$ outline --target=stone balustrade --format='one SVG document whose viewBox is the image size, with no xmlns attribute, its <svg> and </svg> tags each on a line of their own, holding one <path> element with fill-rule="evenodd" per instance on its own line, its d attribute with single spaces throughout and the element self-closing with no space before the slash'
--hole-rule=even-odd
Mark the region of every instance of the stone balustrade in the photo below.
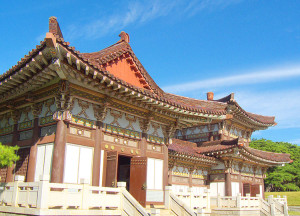
<svg viewBox="0 0 300 216">
<path fill-rule="evenodd" d="M 136 215 L 149 215 L 130 194 L 126 190 L 126 182 L 118 182 L 118 188 L 102 187 L 98 187 L 90 186 L 88 182 L 84 179 L 81 179 L 81 184 L 67 184 L 49 183 L 49 176 L 42 176 L 39 182 L 24 182 L 24 176 L 15 176 L 15 182 L 7 183 L 2 183 L 0 186 L 0 213 L 16 214 L 23 215 L 92 215 L 120 215 L 126 212 Z"/>
</svg>

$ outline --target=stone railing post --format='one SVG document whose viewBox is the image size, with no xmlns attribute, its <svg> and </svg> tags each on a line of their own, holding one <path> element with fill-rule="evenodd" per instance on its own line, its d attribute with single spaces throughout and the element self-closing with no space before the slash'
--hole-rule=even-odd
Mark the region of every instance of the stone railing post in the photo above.
<svg viewBox="0 0 300 216">
<path fill-rule="evenodd" d="M 120 198 L 120 208 L 123 209 L 123 197 L 122 192 L 126 190 L 126 182 L 117 182 L 117 188 L 119 188 L 121 193 Z"/>
<path fill-rule="evenodd" d="M 37 205 L 37 209 L 48 209 L 48 199 L 50 190 L 49 185 L 50 176 L 48 175 L 41 175 L 40 177 L 40 181 L 38 183 L 38 196 Z"/>
<path fill-rule="evenodd" d="M 273 199 L 273 195 L 269 195 L 268 198 L 268 203 L 270 204 L 270 208 L 271 216 L 275 216 L 275 204 Z"/>
<path fill-rule="evenodd" d="M 261 195 L 260 194 L 256 194 L 256 198 L 259 200 L 257 200 L 258 204 L 257 202 L 259 208 L 261 209 L 262 208 L 261 201 Z"/>
<path fill-rule="evenodd" d="M 220 193 L 218 193 L 217 198 L 217 207 L 220 208 L 221 206 L 221 198 Z"/>
<path fill-rule="evenodd" d="M 172 186 L 165 186 L 165 201 L 164 205 L 165 203 L 165 208 L 168 209 L 170 209 L 170 194 L 172 191 Z"/>
<path fill-rule="evenodd" d="M 119 208 L 122 210 L 124 210 L 123 205 L 123 196 L 122 192 L 126 190 L 126 182 L 117 182 L 117 186 L 120 190 L 121 191 L 120 198 L 120 204 Z"/>
<path fill-rule="evenodd" d="M 121 189 L 125 189 L 126 191 L 126 182 L 117 182 L 117 187 Z"/>
<path fill-rule="evenodd" d="M 82 198 L 81 209 L 85 210 L 89 209 L 89 186 L 90 188 L 89 184 L 89 180 L 84 178 L 81 178 L 80 180 L 80 184 L 83 184 L 82 193 Z"/>
<path fill-rule="evenodd" d="M 247 200 L 246 204 L 247 202 L 247 207 L 248 209 L 251 205 L 250 201 L 251 203 L 250 195 L 248 192 L 246 195 Z"/>
<path fill-rule="evenodd" d="M 210 189 L 205 189 L 204 192 L 205 192 L 207 196 L 206 203 L 206 209 L 210 209 L 211 208 L 210 205 L 211 207 L 210 200 Z"/>
<path fill-rule="evenodd" d="M 20 182 L 21 183 L 24 182 L 25 178 L 25 177 L 20 175 L 16 175 L 14 180 L 15 180 L 13 184 L 13 190 L 12 201 L 12 205 L 13 207 L 17 207 L 18 205 L 18 200 L 19 190 L 18 186 Z"/>
<path fill-rule="evenodd" d="M 285 195 L 283 196 L 284 200 L 284 216 L 288 216 L 288 211 L 287 200 L 287 196 Z"/>
<path fill-rule="evenodd" d="M 241 208 L 241 193 L 238 193 L 236 199 L 236 206 L 237 208 Z"/>
</svg>

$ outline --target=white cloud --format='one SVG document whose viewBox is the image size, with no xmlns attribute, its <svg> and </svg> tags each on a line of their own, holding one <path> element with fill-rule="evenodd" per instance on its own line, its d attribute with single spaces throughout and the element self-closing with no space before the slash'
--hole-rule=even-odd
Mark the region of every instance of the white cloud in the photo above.
<svg viewBox="0 0 300 216">
<path fill-rule="evenodd" d="M 290 143 L 300 145 L 300 138 L 298 139 L 296 139 L 288 141 Z"/>
<path fill-rule="evenodd" d="M 175 93 L 192 91 L 202 89 L 208 89 L 225 87 L 232 86 L 236 86 L 254 84 L 267 82 L 276 81 L 284 79 L 289 79 L 295 77 L 300 77 L 300 65 L 292 65 L 283 67 L 278 67 L 271 69 L 263 69 L 252 71 L 245 72 L 235 75 L 218 78 L 197 81 L 167 86 L 163 87 L 164 91 Z"/>
<path fill-rule="evenodd" d="M 201 11 L 207 8 L 207 9 L 222 8 L 234 3 L 238 2 L 238 0 L 194 0 L 190 2 L 182 0 L 166 0 L 162 1 L 158 0 L 151 1 L 129 1 L 126 8 L 119 8 L 119 10 L 114 12 L 108 16 L 102 16 L 100 15 L 96 17 L 90 22 L 80 26 L 70 25 L 68 28 L 68 33 L 67 38 L 73 38 L 86 37 L 90 39 L 95 39 L 99 38 L 103 36 L 109 32 L 118 32 L 122 30 L 126 27 L 130 25 L 138 25 L 143 24 L 157 18 L 167 16 L 171 14 L 175 16 L 184 15 L 192 16 Z"/>
<path fill-rule="evenodd" d="M 270 115 L 275 116 L 275 121 L 279 124 L 273 129 L 296 128 L 300 128 L 300 118 L 299 114 L 300 100 L 300 88 L 296 89 L 291 89 L 267 91 L 263 92 L 253 91 L 243 91 L 235 93 L 235 98 L 238 103 L 247 111 L 263 115 Z"/>
</svg>

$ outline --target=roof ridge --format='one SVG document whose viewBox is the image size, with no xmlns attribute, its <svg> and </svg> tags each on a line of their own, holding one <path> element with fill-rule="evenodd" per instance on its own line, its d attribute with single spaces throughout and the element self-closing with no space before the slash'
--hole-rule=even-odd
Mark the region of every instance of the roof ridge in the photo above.
<svg viewBox="0 0 300 216">
<path fill-rule="evenodd" d="M 208 100 L 202 99 L 192 98 L 188 97 L 175 94 L 167 92 L 164 91 L 165 95 L 166 94 L 172 95 L 184 98 L 193 100 L 198 101 L 200 101 L 212 103 L 217 103 L 226 104 L 226 103 L 214 100 Z"/>
</svg>

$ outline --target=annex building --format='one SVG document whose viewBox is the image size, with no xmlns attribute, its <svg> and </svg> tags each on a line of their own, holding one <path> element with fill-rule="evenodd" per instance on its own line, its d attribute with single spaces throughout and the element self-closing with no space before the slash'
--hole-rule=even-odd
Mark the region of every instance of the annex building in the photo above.
<svg viewBox="0 0 300 216">
<path fill-rule="evenodd" d="M 49 30 L 44 40 L 0 77 L 0 140 L 4 145 L 20 145 L 18 152 L 20 159 L 14 166 L 0 169 L 1 182 L 13 182 L 16 175 L 24 175 L 26 182 L 35 182 L 43 175 L 49 175 L 51 183 L 68 183 L 79 184 L 81 179 L 86 179 L 91 186 L 116 187 L 117 182 L 126 182 L 129 193 L 143 206 L 151 204 L 158 205 L 165 203 L 165 186 L 172 186 L 172 191 L 187 191 L 190 187 L 194 192 L 201 193 L 209 187 L 212 196 L 236 196 L 239 192 L 244 196 L 249 193 L 253 196 L 264 195 L 264 179 L 266 170 L 272 166 L 276 166 L 291 162 L 289 155 L 261 151 L 250 148 L 251 135 L 254 131 L 263 130 L 275 125 L 274 117 L 264 116 L 247 112 L 238 103 L 232 94 L 217 100 L 212 92 L 208 92 L 206 101 L 179 96 L 165 92 L 156 84 L 134 53 L 129 44 L 130 40 L 128 33 L 121 32 L 119 41 L 105 49 L 92 53 L 81 53 L 65 41 L 56 18 L 52 16 L 49 20 Z"/>
</svg>

